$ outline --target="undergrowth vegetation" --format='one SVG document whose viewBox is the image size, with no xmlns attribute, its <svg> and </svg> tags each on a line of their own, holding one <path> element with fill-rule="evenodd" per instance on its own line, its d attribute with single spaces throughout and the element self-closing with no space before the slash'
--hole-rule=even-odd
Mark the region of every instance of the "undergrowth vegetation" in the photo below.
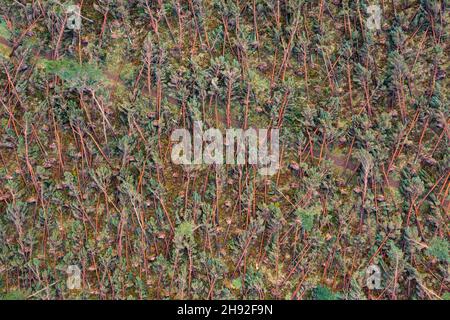
<svg viewBox="0 0 450 320">
<path fill-rule="evenodd" d="M 431 0 L 379 1 L 382 13 L 381 29 L 369 30 L 366 26 L 368 1 L 256 0 L 243 1 L 193 0 L 152 1 L 148 0 L 89 0 L 67 3 L 81 6 L 81 30 L 68 29 L 65 7 L 56 0 L 17 1 L 0 1 L 0 297 L 9 299 L 449 299 L 449 189 L 448 28 L 445 1 Z M 201 120 L 207 128 L 280 128 L 281 169 L 271 177 L 259 176 L 254 165 L 198 165 L 186 170 L 171 163 L 169 137 L 174 128 L 192 129 L 195 120 Z M 367 288 L 366 269 L 373 264 L 381 269 L 381 290 Z M 77 265 L 81 271 L 81 288 L 69 291 L 66 282 L 69 265 Z"/>
</svg>

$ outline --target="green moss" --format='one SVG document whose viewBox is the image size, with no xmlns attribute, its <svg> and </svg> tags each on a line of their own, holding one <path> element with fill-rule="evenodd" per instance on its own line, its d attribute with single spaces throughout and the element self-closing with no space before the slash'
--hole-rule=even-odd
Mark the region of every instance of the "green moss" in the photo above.
<svg viewBox="0 0 450 320">
<path fill-rule="evenodd" d="M 70 59 L 50 60 L 42 59 L 39 64 L 44 70 L 46 72 L 50 74 L 56 75 L 67 82 L 69 86 L 74 87 L 79 87 L 92 86 L 97 84 L 106 80 L 101 70 L 95 65 L 86 63 L 82 64 Z"/>
<path fill-rule="evenodd" d="M 450 260 L 449 251 L 449 247 L 448 242 L 444 239 L 439 238 L 435 237 L 431 241 L 429 248 L 427 250 L 427 254 L 440 260 L 441 261 L 445 261 L 449 262 Z"/>
<path fill-rule="evenodd" d="M 183 237 L 192 237 L 193 233 L 193 225 L 191 222 L 187 221 L 186 221 L 184 222 L 183 222 L 177 227 L 176 232 L 177 235 Z"/>
<path fill-rule="evenodd" d="M 324 286 L 317 286 L 317 287 L 313 289 L 313 299 L 316 300 L 338 300 L 340 299 L 340 295 L 337 293 L 333 293 L 328 287 Z"/>
<path fill-rule="evenodd" d="M 237 278 L 233 280 L 232 283 L 232 287 L 236 289 L 240 290 L 242 286 L 242 283 L 241 278 Z"/>
<path fill-rule="evenodd" d="M 312 230 L 314 224 L 315 216 L 319 214 L 320 210 L 320 208 L 316 207 L 309 209 L 302 209 L 300 208 L 296 210 L 296 216 L 300 218 L 301 224 L 302 227 L 304 231 L 309 232 Z"/>
<path fill-rule="evenodd" d="M 0 57 L 7 59 L 9 59 L 9 56 L 12 50 L 7 46 L 1 43 L 0 44 Z"/>
<path fill-rule="evenodd" d="M 26 300 L 26 298 L 27 294 L 25 292 L 18 290 L 14 290 L 16 291 L 12 291 L 0 296 L 0 300 Z"/>
<path fill-rule="evenodd" d="M 9 40 L 11 35 L 11 31 L 8 28 L 6 22 L 2 19 L 0 17 L 0 37 L 2 37 Z"/>
</svg>

